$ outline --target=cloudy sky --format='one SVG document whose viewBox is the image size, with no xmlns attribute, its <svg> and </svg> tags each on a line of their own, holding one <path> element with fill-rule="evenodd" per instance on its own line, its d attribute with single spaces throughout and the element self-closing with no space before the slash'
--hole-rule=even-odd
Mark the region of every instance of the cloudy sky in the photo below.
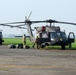
<svg viewBox="0 0 76 75">
<path fill-rule="evenodd" d="M 44 20 L 51 19 L 59 21 L 73 22 L 76 23 L 76 7 L 75 9 L 76 5 L 76 0 L 0 0 L 0 23 L 5 23 L 14 22 L 18 22 L 25 21 L 25 16 L 29 16 L 29 15 L 32 10 L 32 13 L 29 19 L 32 20 Z M 27 33 L 27 31 L 22 29 L 14 28 L 13 29 L 5 26 L 0 26 L 0 30 L 1 29 L 3 30 L 3 34 L 22 34 Z M 76 35 L 76 26 L 71 25 L 67 25 L 66 23 L 66 25 L 62 24 L 55 24 L 55 26 L 60 26 L 62 31 L 65 30 L 67 34 L 70 32 L 70 31 L 75 33 Z M 32 28 L 36 27 L 37 26 L 46 25 L 46 23 L 44 24 L 32 24 Z"/>
</svg>

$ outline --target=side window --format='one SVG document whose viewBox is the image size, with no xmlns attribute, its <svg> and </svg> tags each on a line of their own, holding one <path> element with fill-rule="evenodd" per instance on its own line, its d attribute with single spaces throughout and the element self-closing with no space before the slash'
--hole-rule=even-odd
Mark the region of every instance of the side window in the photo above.
<svg viewBox="0 0 76 75">
<path fill-rule="evenodd" d="M 50 37 L 53 38 L 57 37 L 56 36 L 56 33 L 52 32 L 51 34 L 50 32 Z"/>
<path fill-rule="evenodd" d="M 62 32 L 61 35 L 63 37 L 67 37 L 65 32 Z"/>
</svg>

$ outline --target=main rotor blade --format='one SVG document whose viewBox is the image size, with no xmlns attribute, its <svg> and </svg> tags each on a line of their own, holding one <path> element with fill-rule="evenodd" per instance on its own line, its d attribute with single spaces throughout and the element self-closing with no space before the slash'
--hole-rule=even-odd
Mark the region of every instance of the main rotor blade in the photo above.
<svg viewBox="0 0 76 75">
<path fill-rule="evenodd" d="M 65 24 L 76 25 L 76 23 L 67 22 L 57 21 L 50 19 L 50 20 L 38 21 L 30 21 L 33 23 L 45 23 L 43 22 L 52 23 L 58 23 Z"/>
<path fill-rule="evenodd" d="M 32 13 L 32 11 L 31 11 L 27 19 L 29 19 Z"/>
<path fill-rule="evenodd" d="M 25 21 L 23 22 L 17 22 L 5 23 L 3 24 L 14 24 L 25 23 Z"/>
<path fill-rule="evenodd" d="M 28 28 L 22 27 L 16 27 L 17 28 L 23 29 L 27 29 Z M 15 25 L 14 27 L 15 29 Z"/>
<path fill-rule="evenodd" d="M 76 23 L 66 22 L 57 21 L 54 23 L 58 23 L 67 24 L 76 25 Z"/>
<path fill-rule="evenodd" d="M 26 26 L 26 24 L 30 24 L 31 25 L 33 23 L 47 23 L 45 22 L 50 23 L 58 23 L 65 24 L 76 25 L 76 23 L 66 22 L 58 21 L 50 19 L 49 20 L 39 21 L 34 21 L 26 20 L 23 22 L 14 22 L 1 24 L 0 25 L 4 25 L 15 24 L 19 24 L 24 23 Z M 18 26 L 25 26 L 23 25 L 15 25 Z"/>
<path fill-rule="evenodd" d="M 50 20 L 38 21 L 29 21 L 32 23 L 46 23 L 44 22 L 51 23 L 55 23 L 57 21 L 53 20 L 50 19 Z"/>
<path fill-rule="evenodd" d="M 45 21 L 29 21 L 32 23 L 43 23 L 47 21 Z"/>
<path fill-rule="evenodd" d="M 15 27 L 21 26 L 25 26 L 25 24 L 20 24 L 22 25 L 15 25 Z"/>
<path fill-rule="evenodd" d="M 5 24 L 0 24 L 2 26 L 7 26 L 13 28 L 17 28 L 26 29 L 28 28 L 17 26 L 16 26 Z"/>
</svg>

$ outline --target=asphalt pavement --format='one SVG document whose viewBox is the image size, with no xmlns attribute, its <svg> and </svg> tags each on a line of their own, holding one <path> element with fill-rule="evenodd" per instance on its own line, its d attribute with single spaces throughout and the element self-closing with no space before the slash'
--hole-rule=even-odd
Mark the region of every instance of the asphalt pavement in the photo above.
<svg viewBox="0 0 76 75">
<path fill-rule="evenodd" d="M 31 49 L 9 49 L 8 46 L 0 46 L 0 75 L 76 75 L 76 50 L 53 50 L 51 49 L 52 50 L 47 50 Z"/>
</svg>

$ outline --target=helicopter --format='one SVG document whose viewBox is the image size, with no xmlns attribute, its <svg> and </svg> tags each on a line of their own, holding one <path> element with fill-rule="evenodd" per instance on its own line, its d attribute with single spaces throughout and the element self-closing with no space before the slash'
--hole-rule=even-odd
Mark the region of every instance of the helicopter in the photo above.
<svg viewBox="0 0 76 75">
<path fill-rule="evenodd" d="M 0 29 L 0 44 L 1 46 L 3 41 L 4 42 L 2 34 L 2 29 Z"/>
<path fill-rule="evenodd" d="M 21 22 L 16 22 L 6 23 L 0 24 L 0 25 L 7 26 L 12 27 L 10 28 L 16 27 L 24 29 L 27 29 L 28 32 L 30 37 L 30 40 L 33 44 L 32 48 L 33 47 L 34 47 L 36 43 L 37 49 L 40 48 L 44 48 L 45 46 L 49 46 L 56 45 L 61 46 L 62 49 L 65 49 L 65 46 L 69 45 L 69 48 L 71 48 L 71 42 L 72 44 L 75 40 L 75 36 L 73 32 L 70 32 L 68 36 L 67 38 L 67 36 L 65 32 L 66 31 L 61 31 L 60 27 L 58 26 L 52 26 L 53 23 L 68 24 L 72 25 L 76 25 L 76 23 L 66 22 L 58 21 L 50 19 L 41 21 L 30 21 L 26 16 L 26 20 Z M 36 33 L 34 37 L 33 35 L 33 31 L 32 33 L 33 29 L 31 27 L 32 24 L 36 24 L 34 23 L 49 23 L 50 25 L 43 26 L 39 27 L 34 27 L 36 31 Z M 14 26 L 11 24 L 19 24 L 21 25 L 16 25 Z M 21 26 L 25 26 L 26 24 L 27 28 Z M 32 13 L 30 13 L 29 18 L 31 14 Z M 72 35 L 72 39 L 71 37 Z"/>
</svg>

